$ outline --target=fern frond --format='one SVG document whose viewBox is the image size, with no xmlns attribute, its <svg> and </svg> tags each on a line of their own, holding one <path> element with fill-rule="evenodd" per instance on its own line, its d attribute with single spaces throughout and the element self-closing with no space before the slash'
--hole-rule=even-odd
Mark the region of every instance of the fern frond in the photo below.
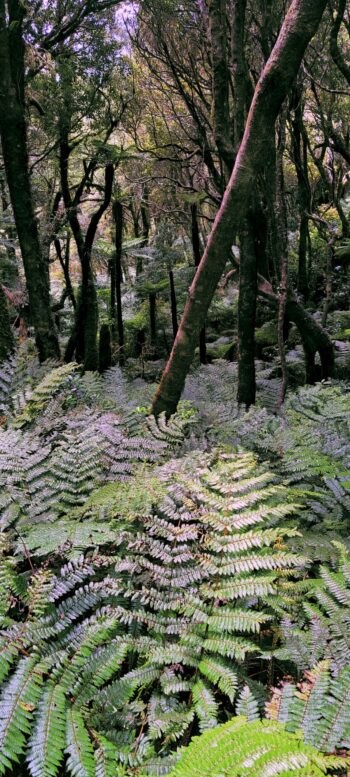
<svg viewBox="0 0 350 777">
<path fill-rule="evenodd" d="M 47 687 L 41 699 L 36 716 L 34 730 L 31 736 L 29 750 L 27 759 L 30 773 L 34 777 L 55 777 L 58 773 L 64 756 L 65 736 L 65 715 L 66 701 L 64 692 L 61 686 L 51 682 Z"/>
</svg>

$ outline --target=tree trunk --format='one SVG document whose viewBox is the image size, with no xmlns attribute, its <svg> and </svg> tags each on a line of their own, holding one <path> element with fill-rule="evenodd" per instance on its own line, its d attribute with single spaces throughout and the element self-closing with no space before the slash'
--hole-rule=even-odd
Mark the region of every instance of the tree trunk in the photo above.
<svg viewBox="0 0 350 777">
<path fill-rule="evenodd" d="M 212 88 L 214 108 L 214 124 L 215 140 L 219 154 L 226 166 L 227 172 L 231 172 L 234 159 L 234 150 L 232 140 L 232 131 L 229 107 L 229 73 L 227 51 L 227 33 L 226 0 L 209 0 L 208 4 L 210 33 L 212 56 Z"/>
<path fill-rule="evenodd" d="M 171 312 L 173 335 L 174 340 L 175 340 L 178 328 L 177 311 L 177 304 L 175 287 L 173 271 L 169 270 L 170 295 Z"/>
<path fill-rule="evenodd" d="M 111 338 L 110 328 L 109 328 L 108 324 L 102 324 L 100 331 L 99 342 L 99 370 L 100 374 L 101 374 L 111 367 L 112 361 Z"/>
<path fill-rule="evenodd" d="M 295 323 L 299 331 L 303 346 L 305 358 L 306 372 L 306 383 L 314 383 L 318 378 L 327 379 L 333 376 L 334 370 L 334 352 L 332 343 L 327 333 L 313 318 L 294 297 L 289 297 L 286 306 L 286 314 L 289 320 Z M 315 363 L 315 356 L 318 351 L 321 361 L 321 376 L 319 376 Z"/>
<path fill-rule="evenodd" d="M 59 357 L 59 343 L 50 306 L 49 271 L 42 254 L 30 183 L 24 96 L 24 46 L 22 36 L 24 5 L 14 0 L 9 5 L 9 24 L 8 28 L 4 0 L 0 0 L 0 132 L 5 170 L 25 272 L 31 315 L 40 361 Z"/>
<path fill-rule="evenodd" d="M 156 348 L 157 341 L 156 318 L 156 293 L 152 291 L 149 295 L 149 304 L 150 326 L 150 343 L 152 348 Z"/>
<path fill-rule="evenodd" d="M 197 340 L 214 293 L 224 269 L 227 257 L 230 253 L 232 238 L 245 217 L 248 209 L 249 197 L 257 175 L 265 161 L 265 149 L 274 130 L 275 122 L 281 106 L 293 83 L 307 45 L 317 30 L 328 0 L 293 0 L 285 19 L 276 43 L 256 87 L 246 124 L 245 131 L 232 174 L 203 256 L 190 289 L 184 312 L 174 345 L 153 402 L 152 411 L 156 416 L 164 410 L 169 417 L 176 409 L 193 356 Z"/>
<path fill-rule="evenodd" d="M 122 266 L 121 262 L 122 258 L 123 217 L 123 208 L 121 203 L 117 200 L 113 203 L 113 215 L 115 223 L 115 286 L 116 292 L 117 314 L 118 343 L 119 345 L 119 361 L 120 365 L 124 364 L 125 357 L 124 350 L 124 329 L 122 311 L 122 299 L 121 295 L 122 273 Z"/>
<path fill-rule="evenodd" d="M 235 150 L 237 152 L 244 133 L 246 111 L 248 110 L 248 98 L 252 98 L 251 87 L 247 71 L 244 46 L 245 30 L 245 21 L 247 0 L 235 0 L 232 11 L 232 52 L 233 68 L 234 90 L 234 138 Z"/>
<path fill-rule="evenodd" d="M 6 359 L 7 359 L 14 349 L 14 338 L 10 322 L 7 299 L 2 287 L 0 283 L 0 364 Z"/>
<path fill-rule="evenodd" d="M 252 223 L 248 217 L 241 232 L 241 255 L 239 281 L 238 324 L 238 388 L 237 397 L 238 403 L 245 405 L 247 410 L 255 401 L 256 386 L 255 379 L 255 332 L 257 285 L 257 267 Z"/>
<path fill-rule="evenodd" d="M 197 214 L 197 206 L 194 202 L 191 206 L 191 226 L 192 244 L 195 266 L 198 267 L 200 263 L 201 259 L 200 241 Z M 200 364 L 207 364 L 206 336 L 205 323 L 199 333 L 199 354 Z"/>
<path fill-rule="evenodd" d="M 304 300 L 307 301 L 309 295 L 307 265 L 308 227 L 308 214 L 311 210 L 311 195 L 308 177 L 307 152 L 307 148 L 304 137 L 303 118 L 303 108 L 301 102 L 301 94 L 300 89 L 296 89 L 294 97 L 294 118 L 292 121 L 292 143 L 293 159 L 297 175 L 298 185 L 298 193 L 300 220 L 299 231 L 298 284 L 298 292 L 303 295 Z"/>
</svg>

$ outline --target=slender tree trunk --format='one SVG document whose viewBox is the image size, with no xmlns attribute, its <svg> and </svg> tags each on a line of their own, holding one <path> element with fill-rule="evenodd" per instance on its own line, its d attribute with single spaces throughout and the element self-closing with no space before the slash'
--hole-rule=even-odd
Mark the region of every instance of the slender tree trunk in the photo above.
<svg viewBox="0 0 350 777">
<path fill-rule="evenodd" d="M 70 237 L 67 233 L 65 251 L 65 256 L 63 257 L 61 245 L 59 238 L 54 238 L 54 244 L 56 251 L 57 256 L 59 260 L 63 272 L 67 293 L 67 294 L 72 304 L 74 311 L 76 308 L 76 301 L 74 292 L 70 276 L 69 268 L 70 260 Z"/>
<path fill-rule="evenodd" d="M 297 174 L 298 186 L 298 193 L 300 220 L 299 231 L 298 284 L 298 292 L 303 295 L 304 300 L 307 301 L 309 293 L 308 284 L 307 261 L 308 231 L 308 214 L 310 211 L 311 196 L 308 176 L 307 153 L 307 148 L 303 136 L 303 109 L 301 101 L 301 92 L 299 88 L 295 90 L 294 101 L 294 118 L 292 121 L 292 142 L 293 158 Z"/>
<path fill-rule="evenodd" d="M 111 367 L 112 362 L 111 333 L 108 324 L 102 324 L 100 329 L 99 344 L 99 371 L 101 374 Z"/>
<path fill-rule="evenodd" d="M 345 60 L 338 45 L 338 36 L 347 5 L 347 0 L 338 0 L 337 13 L 331 32 L 330 49 L 333 60 L 349 85 L 350 85 L 350 67 Z"/>
<path fill-rule="evenodd" d="M 156 349 L 157 341 L 156 315 L 156 293 L 152 291 L 149 295 L 149 304 L 150 326 L 150 343 L 152 348 Z"/>
<path fill-rule="evenodd" d="M 119 361 L 120 365 L 124 364 L 125 357 L 124 350 L 124 330 L 122 310 L 122 297 L 121 293 L 122 275 L 122 250 L 123 228 L 123 208 L 121 202 L 116 200 L 113 205 L 113 214 L 115 225 L 115 286 L 116 292 L 117 314 L 118 343 L 119 345 Z"/>
<path fill-rule="evenodd" d="M 276 175 L 275 190 L 275 199 L 274 204 L 275 208 L 276 232 L 276 248 L 279 255 L 279 281 L 278 315 L 277 322 L 279 355 L 281 368 L 282 380 L 279 398 L 279 406 L 282 406 L 286 395 L 288 379 L 285 346 L 285 337 L 288 330 L 288 321 L 286 315 L 288 288 L 288 248 L 287 225 L 287 212 L 285 196 L 285 187 L 283 161 L 283 157 L 285 149 L 286 133 L 286 111 L 282 110 L 278 124 L 278 142 L 276 152 L 276 158 L 275 171 Z"/>
<path fill-rule="evenodd" d="M 195 266 L 198 267 L 201 261 L 200 238 L 199 233 L 197 213 L 197 206 L 194 202 L 191 206 L 191 226 L 192 244 Z M 199 354 L 200 364 L 207 364 L 206 334 L 205 322 L 199 333 Z"/>
<path fill-rule="evenodd" d="M 193 358 L 196 343 L 214 293 L 224 269 L 227 257 L 230 253 L 232 238 L 246 215 L 251 191 L 255 179 L 265 160 L 265 149 L 271 137 L 279 110 L 294 81 L 307 45 L 317 30 L 328 0 L 293 0 L 285 19 L 275 46 L 258 82 L 246 124 L 245 131 L 232 174 L 203 256 L 192 284 L 174 345 L 153 402 L 152 411 L 156 415 L 163 411 L 169 416 L 175 411 L 182 392 L 186 376 Z"/>
<path fill-rule="evenodd" d="M 234 150 L 232 140 L 233 129 L 230 122 L 229 99 L 229 74 L 227 50 L 227 31 L 226 0 L 209 0 L 208 5 L 210 34 L 212 54 L 212 88 L 214 108 L 214 128 L 216 145 L 220 156 L 226 166 L 226 173 L 231 173 L 234 158 Z"/>
<path fill-rule="evenodd" d="M 177 303 L 175 287 L 174 280 L 174 275 L 172 270 L 169 270 L 170 297 L 171 308 L 171 312 L 173 335 L 174 340 L 177 333 L 178 328 L 177 311 Z"/>
<path fill-rule="evenodd" d="M 239 358 L 238 383 L 238 390 L 237 397 L 238 403 L 245 405 L 246 409 L 255 402 L 256 385 L 255 380 L 255 330 L 257 287 L 257 269 L 253 229 L 250 219 L 246 217 L 244 227 L 241 231 L 241 255 L 239 279 L 238 326 L 238 354 Z"/>
<path fill-rule="evenodd" d="M 244 43 L 245 33 L 246 28 L 245 24 L 247 0 L 235 0 L 232 11 L 232 53 L 235 103 L 234 104 L 234 141 L 236 154 L 244 133 L 245 121 L 246 113 L 248 109 L 248 100 L 252 98 L 251 88 L 247 71 Z"/>
<path fill-rule="evenodd" d="M 9 3 L 9 24 L 8 28 L 4 0 L 0 0 L 0 134 L 6 175 L 25 272 L 31 316 L 40 360 L 59 357 L 59 343 L 50 306 L 49 271 L 43 259 L 30 184 L 24 94 L 24 47 L 22 32 L 24 5 L 16 0 Z"/>
</svg>

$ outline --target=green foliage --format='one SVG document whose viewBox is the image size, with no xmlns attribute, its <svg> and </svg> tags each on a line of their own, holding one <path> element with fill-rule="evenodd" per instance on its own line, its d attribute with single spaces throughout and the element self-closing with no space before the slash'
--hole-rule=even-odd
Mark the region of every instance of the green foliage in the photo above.
<svg viewBox="0 0 350 777">
<path fill-rule="evenodd" d="M 341 543 L 333 542 L 338 556 L 335 567 L 331 568 L 329 564 L 322 564 L 319 569 L 320 578 L 316 579 L 306 600 L 303 604 L 303 620 L 299 612 L 299 620 L 303 621 L 301 627 L 287 618 L 282 624 L 283 634 L 285 645 L 277 651 L 277 656 L 285 660 L 292 661 L 300 668 L 304 669 L 315 664 L 320 659 L 329 658 L 335 671 L 350 665 L 350 558 L 349 551 Z"/>
<path fill-rule="evenodd" d="M 160 487 L 152 487 L 156 502 L 148 501 L 148 512 L 141 511 L 142 503 L 132 497 L 127 485 L 108 486 L 91 496 L 83 509 L 96 520 L 97 536 L 90 539 L 95 551 L 91 556 L 76 558 L 56 574 L 45 567 L 25 575 L 4 563 L 3 587 L 8 604 L 0 646 L 0 665 L 3 676 L 1 699 L 4 762 L 2 774 L 13 760 L 25 753 L 32 777 L 56 776 L 66 752 L 66 768 L 70 774 L 94 774 L 109 750 L 106 763 L 132 765 L 171 755 L 195 723 L 201 731 L 211 728 L 229 711 L 233 712 L 236 691 L 248 659 L 262 653 L 261 633 L 274 616 L 270 604 L 264 605 L 264 597 L 279 599 L 279 576 L 297 573 L 304 559 L 280 547 L 281 539 L 295 533 L 279 524 L 295 508 L 286 501 L 284 490 L 273 484 L 270 474 L 259 469 L 253 456 L 216 451 L 209 455 L 170 462 L 158 470 Z M 33 554 L 53 551 L 51 524 L 37 549 L 34 532 L 28 536 Z M 97 512 L 106 509 L 109 523 L 98 522 Z M 65 547 L 69 542 L 64 522 L 60 522 Z M 254 705 L 242 695 L 239 703 L 250 709 Z M 95 546 L 101 542 L 105 551 L 99 554 Z M 78 531 L 76 545 L 83 544 Z"/>
<path fill-rule="evenodd" d="M 301 728 L 305 742 L 312 745 L 322 752 L 328 753 L 341 748 L 350 748 L 350 666 L 345 666 L 335 678 L 329 670 L 329 662 L 323 661 L 316 665 L 313 670 L 306 672 L 305 677 L 301 683 L 296 685 L 289 681 L 273 691 L 272 699 L 267 706 L 267 712 L 270 718 L 286 724 L 286 730 L 294 732 Z"/>
<path fill-rule="evenodd" d="M 78 368 L 78 364 L 68 363 L 50 371 L 34 390 L 31 393 L 20 413 L 16 417 L 13 423 L 14 428 L 20 428 L 35 421 L 38 417 L 52 400 L 55 395 L 60 391 Z"/>
<path fill-rule="evenodd" d="M 244 716 L 239 716 L 193 740 L 171 773 L 170 777 L 219 777 L 235 777 L 240 774 L 249 777 L 264 777 L 271 774 L 293 774 L 308 777 L 321 776 L 337 767 L 344 768 L 344 760 L 331 756 L 323 756 L 314 748 L 303 742 L 300 736 L 288 732 L 283 725 L 272 721 L 256 721 L 249 724 Z"/>
</svg>

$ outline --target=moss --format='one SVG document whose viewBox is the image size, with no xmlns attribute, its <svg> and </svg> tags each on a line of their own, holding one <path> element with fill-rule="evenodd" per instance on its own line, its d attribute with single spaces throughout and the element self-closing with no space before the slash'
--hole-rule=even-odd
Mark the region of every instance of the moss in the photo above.
<svg viewBox="0 0 350 777">
<path fill-rule="evenodd" d="M 265 347 L 277 345 L 278 339 L 277 323 L 274 319 L 266 322 L 256 331 L 255 336 L 256 342 L 260 349 Z"/>
</svg>

